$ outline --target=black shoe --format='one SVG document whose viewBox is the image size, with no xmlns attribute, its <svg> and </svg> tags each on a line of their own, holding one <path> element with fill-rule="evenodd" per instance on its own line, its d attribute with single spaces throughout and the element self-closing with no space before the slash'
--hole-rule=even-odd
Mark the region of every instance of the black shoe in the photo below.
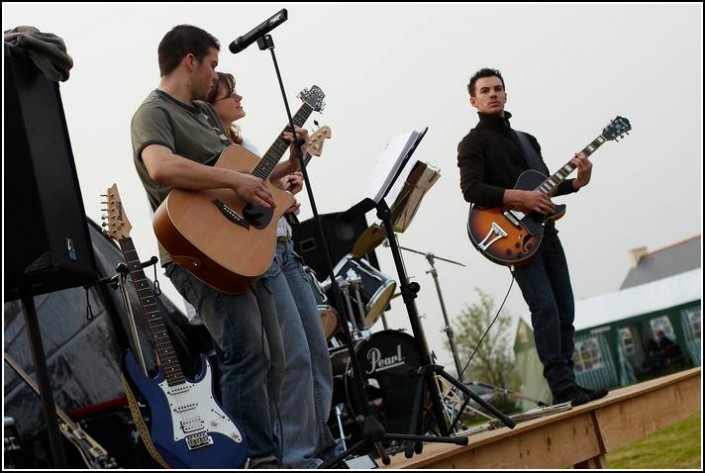
<svg viewBox="0 0 705 473">
<path fill-rule="evenodd" d="M 581 385 L 576 385 L 578 389 L 589 396 L 591 401 L 592 401 L 604 398 L 610 392 L 604 388 L 592 389 L 588 388 L 580 386 Z"/>
<path fill-rule="evenodd" d="M 578 406 L 590 402 L 591 400 L 590 396 L 584 392 L 576 385 L 572 385 L 559 393 L 553 396 L 553 404 L 559 404 L 569 402 L 574 406 Z"/>
</svg>

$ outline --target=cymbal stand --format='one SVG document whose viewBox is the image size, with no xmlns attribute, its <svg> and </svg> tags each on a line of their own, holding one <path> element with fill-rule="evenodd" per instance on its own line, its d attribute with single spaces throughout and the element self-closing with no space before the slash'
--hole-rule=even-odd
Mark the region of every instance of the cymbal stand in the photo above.
<svg viewBox="0 0 705 473">
<path fill-rule="evenodd" d="M 439 257 L 429 252 L 425 253 L 399 245 L 400 249 L 425 256 L 431 267 L 426 273 L 432 276 L 434 281 L 444 319 L 445 326 L 442 330 L 447 335 L 455 366 L 458 380 L 462 382 L 463 372 L 454 340 L 454 333 L 450 324 L 438 277 L 438 273 L 435 266 L 435 259 L 465 267 L 464 264 L 448 259 Z"/>
</svg>

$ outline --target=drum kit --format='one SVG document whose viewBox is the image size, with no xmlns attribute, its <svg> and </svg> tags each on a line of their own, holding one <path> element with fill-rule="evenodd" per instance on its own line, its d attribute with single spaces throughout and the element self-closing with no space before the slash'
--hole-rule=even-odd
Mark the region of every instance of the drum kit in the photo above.
<svg viewBox="0 0 705 473">
<path fill-rule="evenodd" d="M 410 414 L 414 408 L 417 383 L 417 372 L 423 364 L 422 354 L 416 339 L 400 330 L 388 330 L 384 315 L 397 287 L 396 281 L 379 271 L 360 255 L 383 242 L 380 238 L 369 238 L 361 245 L 362 236 L 356 244 L 356 249 L 342 258 L 335 266 L 333 273 L 341 293 L 344 309 L 334 305 L 330 277 L 319 283 L 314 271 L 306 267 L 317 304 L 322 326 L 328 342 L 333 374 L 333 403 L 329 426 L 347 449 L 347 442 L 355 443 L 362 437 L 361 426 L 357 420 L 369 412 L 355 387 L 353 367 L 348 349 L 343 338 L 341 308 L 348 316 L 348 326 L 357 360 L 365 380 L 364 387 L 368 403 L 377 414 L 380 422 L 387 432 L 409 432 L 411 424 Z M 438 377 L 439 386 L 449 385 L 439 391 L 444 416 L 454 431 L 464 427 L 453 420 L 459 420 L 459 406 L 461 398 L 464 411 L 469 398 L 442 378 Z M 424 410 L 431 409 L 428 388 L 424 392 Z M 372 333 L 371 329 L 382 318 L 385 330 Z M 425 426 L 428 419 L 422 415 L 422 422 Z"/>
<path fill-rule="evenodd" d="M 419 350 L 413 337 L 399 330 L 385 330 L 371 334 L 371 328 L 384 316 L 397 286 L 396 282 L 370 264 L 368 260 L 348 254 L 339 261 L 333 271 L 341 293 L 346 312 L 350 314 L 348 325 L 352 337 L 356 355 L 367 382 L 366 391 L 369 402 L 379 415 L 380 421 L 386 430 L 404 432 L 409 431 L 410 413 L 413 406 L 416 381 L 413 374 L 421 364 Z M 334 379 L 333 410 L 330 420 L 332 430 L 344 441 L 359 438 L 360 433 L 355 418 L 366 413 L 365 407 L 353 384 L 353 369 L 349 353 L 342 337 L 340 325 L 343 319 L 338 309 L 332 303 L 331 283 L 329 278 L 321 282 L 318 281 L 313 270 L 307 267 L 313 292 L 317 301 L 321 323 L 328 341 Z"/>
<path fill-rule="evenodd" d="M 356 339 L 363 338 L 368 335 L 371 328 L 383 315 L 387 308 L 397 286 L 395 281 L 381 272 L 364 259 L 348 254 L 335 266 L 334 273 L 343 297 L 343 302 L 350 317 L 351 332 Z M 327 338 L 332 347 L 337 347 L 341 344 L 339 338 L 333 336 L 339 331 L 341 321 L 340 310 L 332 305 L 331 283 L 329 278 L 322 282 L 318 281 L 314 271 L 307 267 L 309 274 L 309 279 L 313 292 L 318 304 L 318 310 L 323 328 Z"/>
</svg>

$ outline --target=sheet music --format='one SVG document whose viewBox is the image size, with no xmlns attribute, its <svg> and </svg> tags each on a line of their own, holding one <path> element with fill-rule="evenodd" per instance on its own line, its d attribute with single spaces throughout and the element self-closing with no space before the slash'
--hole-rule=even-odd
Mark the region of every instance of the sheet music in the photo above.
<svg viewBox="0 0 705 473">
<path fill-rule="evenodd" d="M 377 205 L 388 192 L 395 179 L 410 156 L 410 151 L 412 151 L 426 132 L 427 128 L 421 131 L 413 130 L 409 132 L 393 137 L 388 143 L 367 179 L 363 185 L 364 193 L 358 200 L 372 199 Z"/>
<path fill-rule="evenodd" d="M 413 170 L 422 165 L 425 167 L 426 163 L 421 162 L 416 158 L 412 158 L 404 167 L 399 174 L 399 175 L 394 184 L 388 193 L 385 198 L 387 203 L 390 207 L 394 204 Z"/>
<path fill-rule="evenodd" d="M 392 203 L 390 207 L 391 215 L 391 221 L 395 232 L 402 233 L 407 229 L 416 213 L 425 194 L 440 177 L 440 170 L 434 166 L 415 159 L 414 165 L 408 164 L 396 182 L 394 187 L 385 198 Z M 391 200 L 393 195 L 395 196 L 393 201 Z M 405 171 L 410 168 L 410 172 Z"/>
</svg>

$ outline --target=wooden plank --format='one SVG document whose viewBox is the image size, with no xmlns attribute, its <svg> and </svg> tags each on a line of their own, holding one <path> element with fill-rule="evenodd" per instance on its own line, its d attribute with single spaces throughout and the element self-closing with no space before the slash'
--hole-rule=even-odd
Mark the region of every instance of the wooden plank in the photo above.
<svg viewBox="0 0 705 473">
<path fill-rule="evenodd" d="M 402 453 L 391 457 L 391 464 L 382 468 L 565 468 L 573 466 L 577 468 L 603 468 L 605 464 L 604 453 L 629 443 L 654 431 L 689 417 L 701 410 L 700 386 L 701 382 L 701 368 L 693 369 L 616 390 L 605 398 L 567 411 L 518 424 L 513 430 L 506 428 L 470 434 L 468 446 L 457 446 L 432 442 L 424 444 L 424 451 L 408 460 Z"/>
<path fill-rule="evenodd" d="M 694 376 L 685 378 L 669 376 L 660 384 L 656 383 L 646 386 L 640 392 L 628 392 L 624 397 L 617 397 L 617 401 L 601 408 L 595 412 L 607 452 L 633 442 L 653 432 L 685 419 L 701 411 L 701 376 Z"/>
<path fill-rule="evenodd" d="M 409 459 L 400 454 L 392 457 L 391 468 L 561 468 L 601 455 L 601 445 L 592 414 L 589 411 L 569 416 L 564 422 L 546 422 L 546 419 L 539 419 L 520 424 L 512 430 L 505 427 L 493 431 L 480 433 L 470 437 L 470 444 L 466 446 L 450 446 L 446 444 L 426 443 L 422 454 Z"/>
</svg>

